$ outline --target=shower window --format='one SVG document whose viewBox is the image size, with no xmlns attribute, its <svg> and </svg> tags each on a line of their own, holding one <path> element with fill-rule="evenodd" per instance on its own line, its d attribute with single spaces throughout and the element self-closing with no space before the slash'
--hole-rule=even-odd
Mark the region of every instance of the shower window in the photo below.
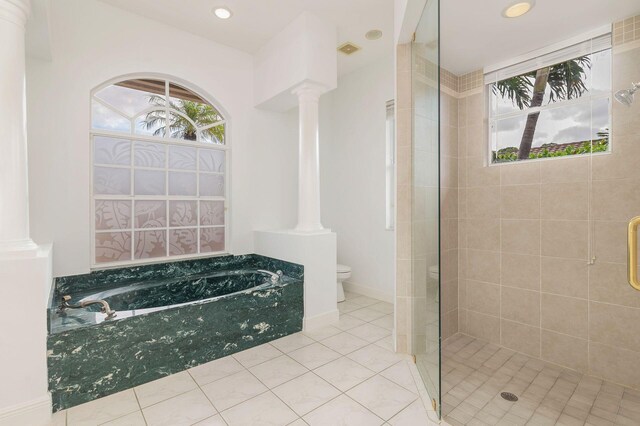
<svg viewBox="0 0 640 426">
<path fill-rule="evenodd" d="M 90 137 L 92 153 L 92 196 L 93 266 L 103 266 L 150 262 L 170 258 L 187 258 L 226 252 L 227 219 L 226 221 L 228 147 L 226 143 L 226 122 L 217 108 L 194 92 L 170 81 L 151 79 L 130 79 L 98 88 L 92 95 L 92 128 Z"/>
<path fill-rule="evenodd" d="M 484 76 L 489 99 L 490 163 L 498 163 L 586 154 L 610 151 L 611 77 L 611 35 L 603 36 L 502 69 L 493 72 Z"/>
</svg>

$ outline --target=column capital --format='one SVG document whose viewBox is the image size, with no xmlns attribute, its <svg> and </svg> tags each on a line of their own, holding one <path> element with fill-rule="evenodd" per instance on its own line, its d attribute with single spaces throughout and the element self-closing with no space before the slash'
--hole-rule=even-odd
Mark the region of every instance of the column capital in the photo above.
<svg viewBox="0 0 640 426">
<path fill-rule="evenodd" d="M 292 93 L 298 96 L 299 100 L 318 100 L 323 93 L 327 92 L 327 88 L 323 85 L 311 82 L 305 82 L 293 88 Z"/>
<path fill-rule="evenodd" d="M 26 23 L 31 11 L 30 0 L 0 0 L 0 20 L 8 21 L 21 27 L 25 27 Z"/>
</svg>

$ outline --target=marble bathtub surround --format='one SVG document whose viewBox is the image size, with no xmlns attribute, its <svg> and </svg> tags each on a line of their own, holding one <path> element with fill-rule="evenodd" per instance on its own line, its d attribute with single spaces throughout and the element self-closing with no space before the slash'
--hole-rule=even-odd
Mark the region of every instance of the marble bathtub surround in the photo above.
<svg viewBox="0 0 640 426">
<path fill-rule="evenodd" d="M 354 337 L 360 336 L 349 312 L 339 314 L 344 330 L 327 327 L 314 333 L 296 333 L 261 345 L 113 395 L 60 411 L 55 414 L 54 426 L 69 426 L 98 424 L 135 426 L 184 425 L 203 425 L 320 426 L 351 425 L 434 426 L 438 424 L 435 412 L 426 410 L 419 396 L 424 390 L 420 382 L 414 381 L 418 374 L 413 364 L 404 356 L 392 353 L 390 347 L 390 331 L 383 337 L 342 356 L 323 344 L 334 336 L 341 334 Z M 323 357 L 317 367 L 297 361 L 302 350 L 315 345 L 325 346 L 330 356 Z M 347 298 L 355 308 L 350 313 L 371 306 L 389 313 L 393 305 L 382 302 L 367 305 L 367 300 L 347 292 Z M 364 354 L 383 351 L 385 363 L 372 370 Z M 373 326 L 373 321 L 363 323 Z"/>
<path fill-rule="evenodd" d="M 182 298 L 181 285 L 188 284 L 188 275 L 235 268 L 250 269 L 282 270 L 286 274 L 278 285 L 252 289 L 204 302 L 195 301 L 178 307 L 103 322 L 99 324 L 75 328 L 62 323 L 48 338 L 49 383 L 55 411 L 140 385 L 297 332 L 302 329 L 303 309 L 303 271 L 301 266 L 255 255 L 225 257 L 95 272 L 86 276 L 68 277 L 57 281 L 56 293 L 72 291 L 77 287 L 85 292 L 122 287 L 126 288 L 143 280 L 168 280 L 172 284 L 157 294 L 139 292 L 133 295 L 142 298 L 158 298 L 153 301 L 154 307 L 164 303 L 171 305 Z M 237 275 L 221 281 L 203 281 L 199 288 L 221 286 L 223 294 L 246 288 L 247 284 L 260 283 L 256 276 Z M 137 303 L 136 297 L 114 301 L 128 308 Z M 71 322 L 79 318 L 70 313 Z M 50 311 L 56 311 L 53 301 Z M 98 312 L 88 313 L 95 315 L 104 315 Z M 186 295 L 193 300 L 194 294 Z M 175 385 L 180 386 L 178 377 Z"/>
</svg>

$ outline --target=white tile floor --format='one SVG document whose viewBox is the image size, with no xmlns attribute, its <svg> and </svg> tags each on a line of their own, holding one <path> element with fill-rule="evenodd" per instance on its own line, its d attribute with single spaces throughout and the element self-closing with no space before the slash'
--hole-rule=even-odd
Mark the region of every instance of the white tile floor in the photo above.
<svg viewBox="0 0 640 426">
<path fill-rule="evenodd" d="M 435 412 L 426 411 L 420 397 L 426 391 L 417 378 L 417 370 L 407 357 L 393 353 L 391 347 L 391 331 L 393 327 L 393 305 L 367 297 L 348 294 L 347 301 L 339 304 L 341 315 L 338 325 L 310 332 L 298 333 L 134 388 L 56 413 L 52 425 L 120 425 L 133 426 L 228 425 L 233 426 L 256 425 L 328 426 L 351 425 L 355 426 L 382 425 L 400 426 L 435 425 Z"/>
</svg>

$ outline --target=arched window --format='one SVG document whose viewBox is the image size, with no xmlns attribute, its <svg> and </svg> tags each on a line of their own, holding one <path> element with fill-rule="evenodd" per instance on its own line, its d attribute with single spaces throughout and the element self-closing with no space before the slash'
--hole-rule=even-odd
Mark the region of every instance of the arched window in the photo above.
<svg viewBox="0 0 640 426">
<path fill-rule="evenodd" d="M 228 156 L 226 141 L 226 122 L 220 111 L 202 96 L 183 86 L 167 80 L 151 78 L 136 78 L 117 82 L 100 87 L 93 92 L 91 102 L 92 189 L 93 265 L 105 266 L 113 264 L 139 263 L 166 258 L 185 258 L 226 252 L 226 176 Z"/>
</svg>

